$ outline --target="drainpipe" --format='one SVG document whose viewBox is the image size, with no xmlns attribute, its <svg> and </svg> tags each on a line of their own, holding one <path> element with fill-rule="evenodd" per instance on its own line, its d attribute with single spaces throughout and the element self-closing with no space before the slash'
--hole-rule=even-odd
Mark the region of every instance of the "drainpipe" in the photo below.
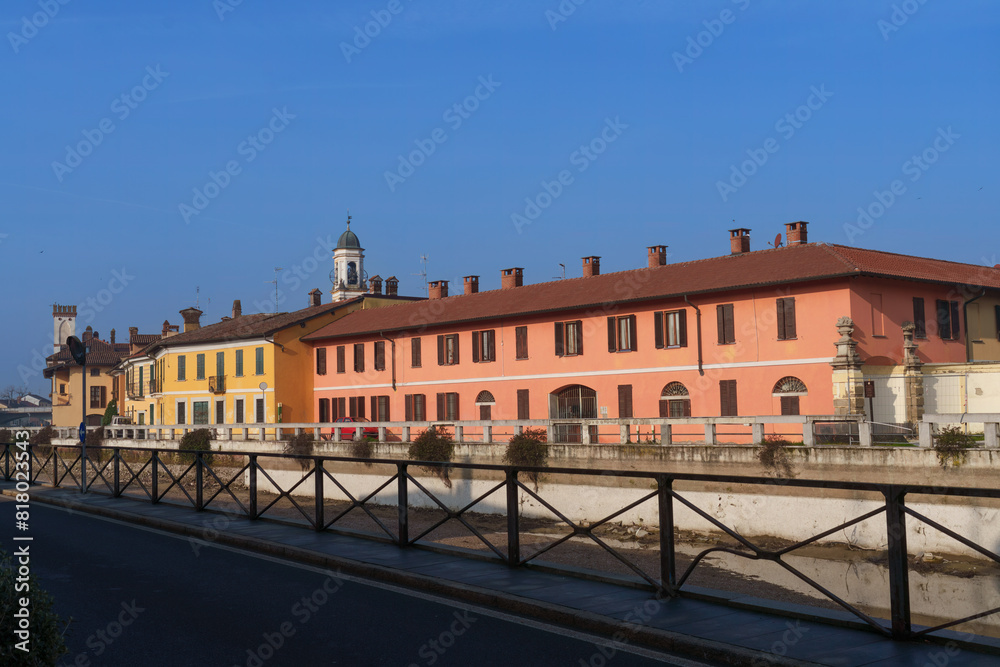
<svg viewBox="0 0 1000 667">
<path fill-rule="evenodd" d="M 390 342 L 391 350 L 391 361 L 392 383 L 393 391 L 396 391 L 396 367 L 395 344 L 394 340 L 384 335 L 384 333 L 380 331 L 378 336 Z"/>
<path fill-rule="evenodd" d="M 968 327 L 967 305 L 983 297 L 986 293 L 986 289 L 984 287 L 980 294 L 968 300 L 963 302 L 963 317 L 965 325 L 966 346 L 967 352 L 967 363 L 971 363 L 973 361 L 972 356 L 972 341 Z"/>
<path fill-rule="evenodd" d="M 695 309 L 696 313 L 697 346 L 698 350 L 698 363 L 699 375 L 704 375 L 703 366 L 702 336 L 701 327 L 701 312 L 699 307 L 690 302 L 687 295 L 684 295 L 684 301 L 690 306 Z"/>
</svg>

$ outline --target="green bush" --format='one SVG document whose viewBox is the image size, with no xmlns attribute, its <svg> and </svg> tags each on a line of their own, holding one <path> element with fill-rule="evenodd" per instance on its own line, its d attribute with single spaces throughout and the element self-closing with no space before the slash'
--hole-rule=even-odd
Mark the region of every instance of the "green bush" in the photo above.
<svg viewBox="0 0 1000 667">
<path fill-rule="evenodd" d="M 545 429 L 527 427 L 518 435 L 514 435 L 509 441 L 503 460 L 505 464 L 521 467 L 543 467 L 547 466 L 548 450 L 547 435 Z M 537 490 L 539 472 L 526 472 L 525 477 L 532 482 Z"/>
<path fill-rule="evenodd" d="M 790 477 L 795 476 L 787 450 L 791 443 L 778 435 L 771 435 L 766 437 L 764 441 L 758 444 L 757 458 L 764 467 L 766 472 L 775 476 Z"/>
<path fill-rule="evenodd" d="M 36 445 L 50 445 L 52 440 L 56 435 L 54 428 L 50 424 L 32 434 L 29 440 L 29 444 Z"/>
<path fill-rule="evenodd" d="M 976 441 L 958 426 L 950 426 L 942 429 L 934 439 L 933 448 L 942 467 L 947 468 L 949 464 L 956 467 L 965 462 L 967 458 L 967 450 L 977 445 Z"/>
<path fill-rule="evenodd" d="M 213 454 L 211 454 L 211 447 L 212 431 L 206 428 L 200 428 L 185 433 L 180 442 L 179 449 L 182 452 L 194 452 L 198 451 L 207 452 L 203 457 L 203 461 L 207 464 L 211 464 L 214 458 Z M 191 463 L 196 459 L 193 453 L 185 453 L 180 456 L 180 460 L 185 463 Z"/>
<path fill-rule="evenodd" d="M 28 591 L 18 591 L 15 587 L 15 566 L 9 554 L 0 549 L 0 631 L 4 638 L 0 645 L 0 664 L 12 667 L 47 665 L 56 665 L 60 657 L 68 652 L 64 639 L 65 625 L 52 609 L 52 599 L 39 585 L 35 575 L 30 575 L 28 581 Z M 15 645 L 22 640 L 14 633 L 18 628 L 18 619 L 13 615 L 20 610 L 18 599 L 30 595 L 30 639 L 28 652 L 20 650 Z"/>
<path fill-rule="evenodd" d="M 450 463 L 454 454 L 454 442 L 451 435 L 444 433 L 440 433 L 433 426 L 426 430 L 411 443 L 408 453 L 412 460 Z M 442 466 L 438 467 L 424 467 L 425 471 L 438 475 L 449 489 L 452 485 L 449 475 L 450 466 Z"/>
<path fill-rule="evenodd" d="M 363 440 L 357 441 L 351 441 L 348 446 L 350 456 L 354 458 L 365 459 L 369 459 L 374 457 L 374 445 L 376 438 L 368 437 Z M 364 465 L 371 467 L 373 464 L 369 462 Z"/>
<path fill-rule="evenodd" d="M 113 399 L 108 405 L 102 418 L 101 425 L 106 426 L 111 424 L 113 417 L 118 415 L 118 412 L 116 403 Z"/>
</svg>

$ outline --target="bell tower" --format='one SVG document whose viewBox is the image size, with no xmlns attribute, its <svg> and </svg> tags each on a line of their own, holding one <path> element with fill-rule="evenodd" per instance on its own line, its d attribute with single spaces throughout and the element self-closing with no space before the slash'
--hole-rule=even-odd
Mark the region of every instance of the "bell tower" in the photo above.
<svg viewBox="0 0 1000 667">
<path fill-rule="evenodd" d="M 341 234 L 336 248 L 333 255 L 334 263 L 334 269 L 331 274 L 332 288 L 331 292 L 333 301 L 340 301 L 353 298 L 364 294 L 367 290 L 367 276 L 364 270 L 364 250 L 361 246 L 358 237 L 350 228 L 351 216 L 348 214 L 346 231 Z"/>
<path fill-rule="evenodd" d="M 75 335 L 75 329 L 77 314 L 77 307 L 73 305 L 68 306 L 53 304 L 54 334 L 53 341 L 54 353 L 58 353 L 62 345 L 65 345 L 69 336 Z"/>
</svg>

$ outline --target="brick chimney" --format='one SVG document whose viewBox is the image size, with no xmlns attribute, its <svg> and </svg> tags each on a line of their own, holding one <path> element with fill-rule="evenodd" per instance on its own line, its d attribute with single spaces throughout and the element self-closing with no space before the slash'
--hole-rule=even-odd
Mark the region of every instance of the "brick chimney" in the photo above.
<svg viewBox="0 0 1000 667">
<path fill-rule="evenodd" d="M 466 295 L 478 293 L 479 289 L 479 276 L 473 275 L 463 277 L 464 285 L 464 294 Z"/>
<path fill-rule="evenodd" d="M 99 332 L 95 331 L 93 334 L 92 338 L 95 339 L 99 339 Z"/>
<path fill-rule="evenodd" d="M 799 221 L 785 224 L 786 230 L 786 237 L 788 246 L 808 243 L 807 228 L 809 223 L 804 221 Z"/>
<path fill-rule="evenodd" d="M 309 299 L 309 307 L 313 307 L 321 305 L 322 301 L 322 292 L 317 288 L 308 293 Z"/>
<path fill-rule="evenodd" d="M 505 269 L 501 271 L 501 289 L 505 290 L 523 286 L 523 268 L 517 267 L 513 268 Z"/>
<path fill-rule="evenodd" d="M 750 252 L 750 229 L 744 228 L 729 229 L 731 236 L 731 254 L 738 254 Z"/>
<path fill-rule="evenodd" d="M 135 336 L 138 335 L 138 327 L 129 327 L 129 335 L 130 339 Z"/>
<path fill-rule="evenodd" d="M 171 326 L 167 320 L 165 320 L 162 326 L 161 335 L 163 337 L 167 336 L 171 330 Z M 136 334 L 138 330 L 136 327 Z"/>
<path fill-rule="evenodd" d="M 116 339 L 116 330 L 113 328 L 110 333 L 110 341 L 109 341 L 112 346 L 115 345 Z"/>
<path fill-rule="evenodd" d="M 382 278 L 377 274 L 369 279 L 369 293 L 376 295 L 382 295 Z"/>
<path fill-rule="evenodd" d="M 191 307 L 179 311 L 184 320 L 183 332 L 193 331 L 200 328 L 200 317 L 203 313 L 199 309 Z M 238 302 L 234 302 L 234 311 L 236 306 Z"/>
<path fill-rule="evenodd" d="M 232 318 L 234 319 L 239 317 L 242 315 L 241 302 L 239 299 L 233 301 L 232 308 Z"/>
<path fill-rule="evenodd" d="M 600 256 L 589 256 L 582 258 L 582 267 L 583 277 L 588 277 L 600 275 Z"/>
<path fill-rule="evenodd" d="M 385 288 L 386 296 L 394 297 L 397 296 L 398 288 L 398 280 L 395 276 L 391 276 L 385 279 Z"/>
<path fill-rule="evenodd" d="M 440 299 L 448 296 L 448 285 L 449 281 L 431 281 L 428 285 L 428 299 Z"/>
<path fill-rule="evenodd" d="M 664 245 L 658 245 L 656 246 L 648 246 L 647 251 L 648 267 L 664 266 L 667 262 L 667 250 L 668 246 Z"/>
<path fill-rule="evenodd" d="M 92 327 L 88 325 L 85 330 L 83 334 L 82 342 L 87 342 L 93 338 L 93 331 Z"/>
</svg>

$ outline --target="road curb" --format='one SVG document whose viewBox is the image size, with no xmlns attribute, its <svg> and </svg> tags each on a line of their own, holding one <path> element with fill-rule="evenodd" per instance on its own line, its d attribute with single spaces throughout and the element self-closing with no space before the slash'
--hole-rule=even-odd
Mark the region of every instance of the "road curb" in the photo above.
<svg viewBox="0 0 1000 667">
<path fill-rule="evenodd" d="M 85 513 L 165 531 L 210 543 L 214 543 L 278 557 L 362 578 L 388 583 L 515 614 L 585 632 L 603 635 L 625 644 L 636 644 L 672 652 L 695 659 L 709 660 L 742 667 L 780 666 L 811 667 L 816 664 L 669 631 L 656 629 L 592 613 L 489 589 L 437 579 L 428 576 L 346 558 L 324 554 L 308 549 L 226 532 L 212 527 L 213 538 L 205 538 L 206 528 L 111 508 L 90 505 L 45 494 L 32 493 L 32 500 Z M 15 492 L 5 488 L 2 495 L 13 496 Z"/>
</svg>

